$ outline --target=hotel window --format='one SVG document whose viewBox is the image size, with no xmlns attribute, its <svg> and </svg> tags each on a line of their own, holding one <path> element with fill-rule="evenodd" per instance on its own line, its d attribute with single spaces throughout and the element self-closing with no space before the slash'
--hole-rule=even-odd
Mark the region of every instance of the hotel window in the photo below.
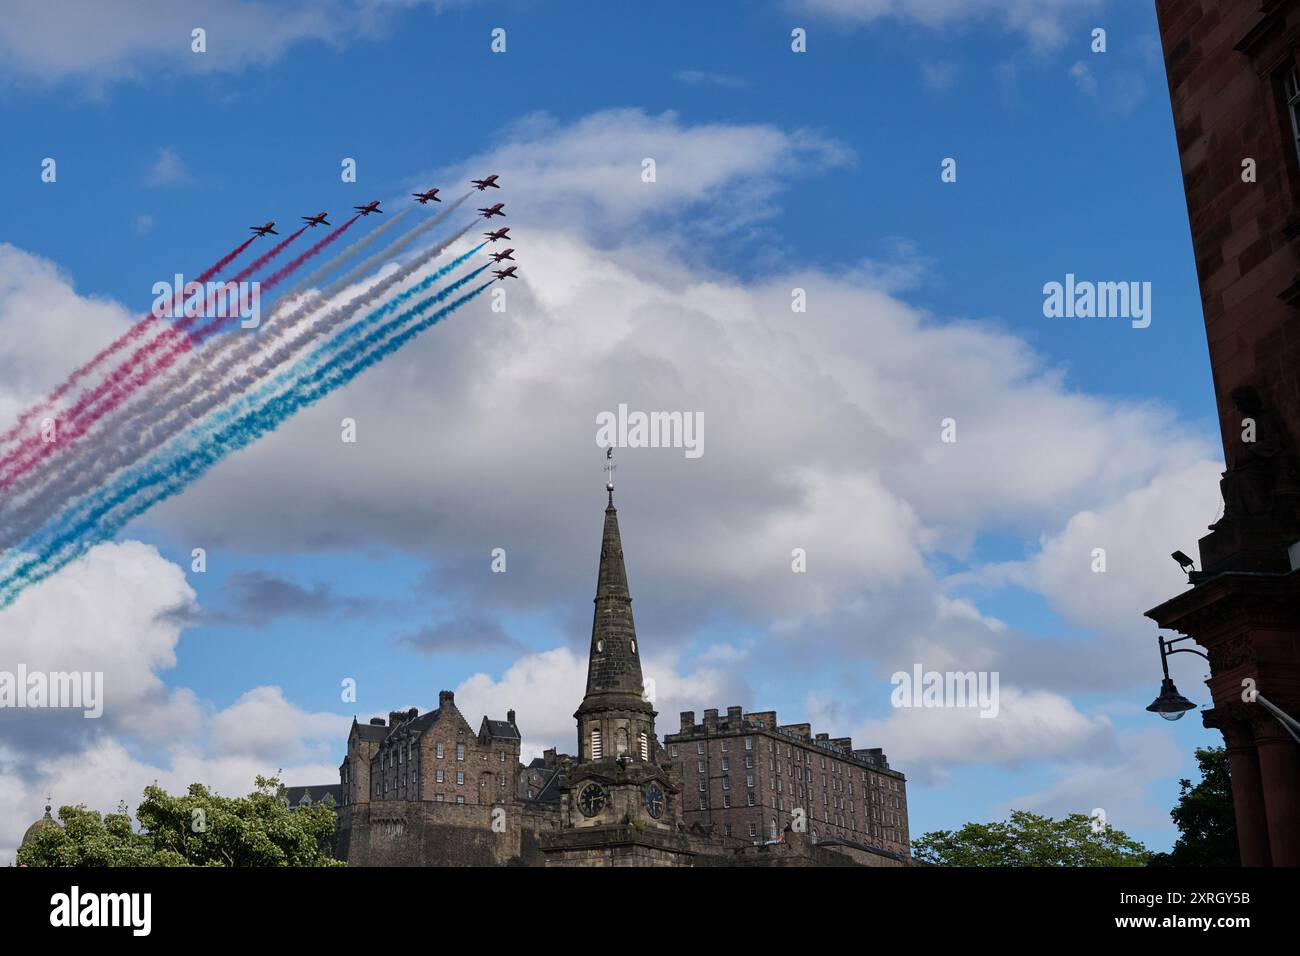
<svg viewBox="0 0 1300 956">
<path fill-rule="evenodd" d="M 699 801 L 699 810 L 708 810 L 707 797 L 703 796 L 700 796 Z"/>
<path fill-rule="evenodd" d="M 457 743 L 457 760 L 462 762 L 465 758 L 465 745 L 462 743 Z"/>
<path fill-rule="evenodd" d="M 698 789 L 703 793 L 706 789 L 706 780 L 702 776 L 699 780 L 699 785 Z"/>
<path fill-rule="evenodd" d="M 441 741 L 436 744 L 436 757 L 441 760 L 444 756 L 444 745 Z"/>
<path fill-rule="evenodd" d="M 732 837 L 732 824 L 724 824 L 724 833 L 726 837 Z"/>
<path fill-rule="evenodd" d="M 748 826 L 749 826 L 749 836 L 753 837 L 757 836 L 757 825 L 755 822 L 751 821 Z"/>
<path fill-rule="evenodd" d="M 705 754 L 705 745 L 702 741 L 697 743 L 697 754 L 701 755 Z"/>
<path fill-rule="evenodd" d="M 747 769 L 752 769 L 754 766 L 754 760 L 752 754 L 746 754 L 746 761 L 745 765 Z"/>
<path fill-rule="evenodd" d="M 598 760 L 602 758 L 603 754 L 603 750 L 601 736 L 601 731 L 597 728 L 593 728 L 591 732 L 591 754 L 593 760 Z"/>
<path fill-rule="evenodd" d="M 458 795 L 456 799 L 456 804 L 465 804 L 465 797 L 462 795 Z"/>
<path fill-rule="evenodd" d="M 435 802 L 445 802 L 445 799 L 443 793 L 437 793 L 435 796 Z"/>
<path fill-rule="evenodd" d="M 724 795 L 724 808 L 730 808 L 731 804 L 731 800 L 729 795 Z"/>
<path fill-rule="evenodd" d="M 706 769 L 705 761 L 701 759 L 698 763 L 698 773 L 704 773 Z"/>
<path fill-rule="evenodd" d="M 442 769 L 436 769 L 436 783 L 445 783 L 445 771 Z"/>
<path fill-rule="evenodd" d="M 644 762 L 650 760 L 649 752 L 648 737 L 646 733 L 643 732 L 639 734 L 639 743 L 641 758 Z"/>
<path fill-rule="evenodd" d="M 756 802 L 755 797 L 753 790 L 749 790 L 747 793 L 747 806 L 754 806 Z"/>
<path fill-rule="evenodd" d="M 753 741 L 752 737 L 747 737 L 745 740 L 745 748 L 748 752 L 753 750 Z"/>
<path fill-rule="evenodd" d="M 457 771 L 456 778 L 457 785 L 464 785 L 464 771 Z"/>
<path fill-rule="evenodd" d="M 725 756 L 722 759 L 722 771 L 729 771 L 730 768 L 729 763 L 729 757 Z"/>
<path fill-rule="evenodd" d="M 723 784 L 723 790 L 730 790 L 730 780 L 729 776 L 725 776 L 722 778 Z"/>
<path fill-rule="evenodd" d="M 750 774 L 746 774 L 746 781 L 747 787 L 752 788 L 754 787 L 754 775 Z"/>
<path fill-rule="evenodd" d="M 724 738 L 721 741 L 720 745 L 721 751 L 726 752 L 729 748 L 728 744 L 728 740 Z"/>
<path fill-rule="evenodd" d="M 671 757 L 676 758 L 678 757 L 678 748 L 676 744 L 672 744 L 670 749 Z"/>
</svg>

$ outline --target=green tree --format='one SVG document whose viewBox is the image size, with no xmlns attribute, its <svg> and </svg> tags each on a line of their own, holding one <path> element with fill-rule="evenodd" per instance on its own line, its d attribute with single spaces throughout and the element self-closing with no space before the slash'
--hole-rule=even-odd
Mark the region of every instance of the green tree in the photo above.
<svg viewBox="0 0 1300 956">
<path fill-rule="evenodd" d="M 134 827 L 124 803 L 116 813 L 104 816 L 83 806 L 61 806 L 58 816 L 63 826 L 44 829 L 18 851 L 18 865 L 102 867 L 115 866 L 343 866 L 332 857 L 336 817 L 331 806 L 323 803 L 291 810 L 282 799 L 283 788 L 278 777 L 256 777 L 254 791 L 245 797 L 224 797 L 199 784 L 191 784 L 185 795 L 173 796 L 156 786 L 148 786 L 135 815 L 138 827 Z"/>
<path fill-rule="evenodd" d="M 1195 753 L 1202 779 L 1194 786 L 1188 778 L 1179 780 L 1180 797 L 1170 816 L 1181 833 L 1170 853 L 1157 853 L 1151 860 L 1151 866 L 1239 866 L 1240 862 L 1227 754 L 1223 747 L 1198 748 Z"/>
<path fill-rule="evenodd" d="M 1024 811 L 1012 810 L 1009 820 L 983 824 L 970 822 L 957 831 L 936 831 L 925 834 L 913 842 L 913 857 L 924 863 L 947 866 L 1020 867 L 1047 866 L 1142 866 L 1151 855 L 1147 849 L 1120 831 L 1108 826 L 1096 828 L 1092 818 L 1076 812 L 1058 820 Z"/>
</svg>

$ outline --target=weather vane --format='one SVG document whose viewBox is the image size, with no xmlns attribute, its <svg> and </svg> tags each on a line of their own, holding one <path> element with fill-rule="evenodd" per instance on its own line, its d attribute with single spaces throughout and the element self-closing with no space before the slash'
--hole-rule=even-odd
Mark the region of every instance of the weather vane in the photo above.
<svg viewBox="0 0 1300 956">
<path fill-rule="evenodd" d="M 610 501 L 612 504 L 612 493 L 614 489 L 614 472 L 617 466 L 613 461 L 613 447 L 612 445 L 607 448 L 607 462 L 604 468 L 608 475 L 606 487 L 610 497 Z"/>
</svg>

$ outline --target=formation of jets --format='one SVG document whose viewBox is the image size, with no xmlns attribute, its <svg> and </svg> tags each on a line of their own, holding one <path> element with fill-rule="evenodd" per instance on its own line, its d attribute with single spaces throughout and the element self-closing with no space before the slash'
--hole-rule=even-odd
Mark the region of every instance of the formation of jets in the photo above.
<svg viewBox="0 0 1300 956">
<path fill-rule="evenodd" d="M 422 205 L 431 202 L 443 202 L 438 196 L 440 188 L 432 188 L 411 194 L 414 199 Z M 500 188 L 497 174 L 492 174 L 483 179 L 470 180 L 479 192 L 489 188 Z M 314 215 L 300 217 L 309 229 L 319 225 L 331 225 L 327 220 L 328 212 L 323 211 Z M 498 203 L 477 209 L 484 219 L 490 219 L 495 216 L 504 216 L 504 203 Z M 362 217 L 374 213 L 383 214 L 379 200 L 373 200 L 368 203 L 353 207 Z M 490 244 L 500 240 L 510 240 L 509 226 L 483 233 Z M 273 219 L 260 226 L 249 227 L 259 238 L 268 235 L 280 235 L 274 228 L 276 223 Z M 506 260 L 514 261 L 514 247 L 509 247 L 500 252 L 488 253 L 494 264 L 499 264 Z M 515 264 L 503 269 L 494 269 L 493 273 L 497 279 L 518 278 Z"/>
</svg>

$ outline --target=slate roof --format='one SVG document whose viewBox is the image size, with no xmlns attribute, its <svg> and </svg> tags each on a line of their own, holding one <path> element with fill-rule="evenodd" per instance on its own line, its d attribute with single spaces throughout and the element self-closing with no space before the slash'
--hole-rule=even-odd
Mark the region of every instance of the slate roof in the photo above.
<svg viewBox="0 0 1300 956">
<path fill-rule="evenodd" d="M 341 783 L 328 784 L 305 786 L 287 787 L 285 796 L 290 808 L 297 808 L 306 796 L 308 805 L 319 803 L 323 801 L 327 795 L 333 798 L 335 806 L 342 806 L 343 788 Z"/>
</svg>

